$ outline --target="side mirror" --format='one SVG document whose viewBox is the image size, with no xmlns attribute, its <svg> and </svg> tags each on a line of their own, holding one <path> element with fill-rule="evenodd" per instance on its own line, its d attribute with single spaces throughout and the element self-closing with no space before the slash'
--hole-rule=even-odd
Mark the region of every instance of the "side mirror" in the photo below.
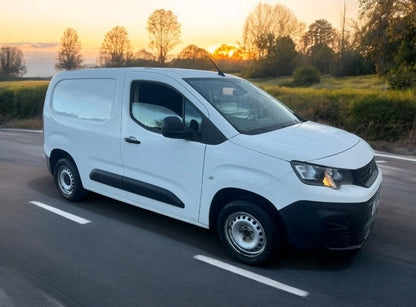
<svg viewBox="0 0 416 307">
<path fill-rule="evenodd" d="M 162 128 L 162 135 L 169 138 L 188 139 L 191 137 L 191 132 L 185 128 L 182 121 L 178 117 L 172 116 L 170 116 L 163 119 Z"/>
</svg>

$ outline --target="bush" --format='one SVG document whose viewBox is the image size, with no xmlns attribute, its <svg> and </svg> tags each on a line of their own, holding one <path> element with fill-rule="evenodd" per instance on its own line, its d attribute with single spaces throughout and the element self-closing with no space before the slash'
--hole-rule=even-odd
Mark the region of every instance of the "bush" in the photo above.
<svg viewBox="0 0 416 307">
<path fill-rule="evenodd" d="M 317 69 L 312 66 L 302 66 L 295 71 L 293 77 L 293 81 L 294 85 L 303 87 L 305 86 L 309 86 L 313 84 L 321 82 L 320 81 L 320 73 Z"/>
<path fill-rule="evenodd" d="M 337 56 L 333 61 L 330 68 L 330 74 L 336 77 L 351 76 L 355 76 L 373 74 L 375 73 L 375 69 L 374 65 L 363 57 L 360 53 L 356 51 L 349 50 L 345 51 L 343 57 Z"/>
<path fill-rule="evenodd" d="M 387 74 L 387 79 L 392 88 L 395 89 L 416 88 L 416 68 L 410 68 L 403 64 L 396 69 Z"/>
<path fill-rule="evenodd" d="M 395 141 L 412 137 L 416 132 L 416 97 L 415 92 L 366 90 L 339 89 L 335 90 L 323 89 L 310 89 L 290 88 L 271 86 L 264 89 L 280 100 L 302 117 L 310 120 L 328 124 L 350 131 L 370 141 Z"/>
<path fill-rule="evenodd" d="M 267 65 L 265 61 L 257 60 L 252 60 L 242 69 L 242 73 L 241 75 L 246 78 L 264 78 L 269 77 L 269 75 Z"/>
<path fill-rule="evenodd" d="M 391 95 L 373 95 L 371 96 L 363 97 L 355 100 L 351 107 L 348 123 L 348 128 L 352 131 L 361 135 L 370 140 L 377 140 L 394 141 L 408 136 L 416 127 L 414 127 L 416 120 L 416 104 L 415 99 L 408 99 L 410 98 L 397 95 L 392 99 Z"/>
</svg>

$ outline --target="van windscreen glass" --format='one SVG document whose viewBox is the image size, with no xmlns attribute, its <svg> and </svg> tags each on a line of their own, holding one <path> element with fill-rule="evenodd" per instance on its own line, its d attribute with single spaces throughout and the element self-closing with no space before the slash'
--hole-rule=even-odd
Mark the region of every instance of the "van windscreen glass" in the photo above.
<svg viewBox="0 0 416 307">
<path fill-rule="evenodd" d="M 301 122 L 293 112 L 273 97 L 246 80 L 234 78 L 188 78 L 184 79 L 223 115 L 240 133 L 247 134 L 258 134 L 278 129 L 296 124 Z"/>
</svg>

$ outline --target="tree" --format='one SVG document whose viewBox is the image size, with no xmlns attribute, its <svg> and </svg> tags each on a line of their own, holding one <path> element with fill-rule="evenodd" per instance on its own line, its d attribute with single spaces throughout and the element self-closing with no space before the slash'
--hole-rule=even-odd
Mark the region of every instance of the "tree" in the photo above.
<svg viewBox="0 0 416 307">
<path fill-rule="evenodd" d="M 208 59 L 210 55 L 209 54 L 207 50 L 203 49 L 191 44 L 186 47 L 178 54 L 178 58 L 181 59 Z"/>
<path fill-rule="evenodd" d="M 346 13 L 347 11 L 346 0 L 343 1 L 343 6 L 341 12 L 341 30 L 339 46 L 340 54 L 341 59 L 342 59 L 347 48 L 347 39 L 346 20 Z"/>
<path fill-rule="evenodd" d="M 416 85 L 416 10 L 416 0 L 359 0 L 361 12 L 361 19 L 366 21 L 358 33 L 360 39 L 361 50 L 364 55 L 372 60 L 375 64 L 377 74 L 386 78 L 392 87 L 396 88 L 413 87 Z"/>
<path fill-rule="evenodd" d="M 0 73 L 7 78 L 14 77 L 21 77 L 27 72 L 25 64 L 23 52 L 19 48 L 7 46 L 0 48 Z"/>
<path fill-rule="evenodd" d="M 416 11 L 414 7 L 413 12 L 399 21 L 401 22 L 396 24 L 392 33 L 396 33 L 395 37 L 398 42 L 398 48 L 394 55 L 394 63 L 392 68 L 387 75 L 387 79 L 393 88 L 416 88 Z"/>
<path fill-rule="evenodd" d="M 309 30 L 303 35 L 304 50 L 308 52 L 311 47 L 319 45 L 324 45 L 329 47 L 333 47 L 335 42 L 336 31 L 328 21 L 323 19 L 319 19 L 321 20 L 317 20 L 309 26 Z"/>
<path fill-rule="evenodd" d="M 130 41 L 128 38 L 128 33 L 125 27 L 120 26 L 116 26 L 106 34 L 103 42 L 100 49 L 100 65 L 108 67 L 116 67 L 125 66 L 128 61 L 132 58 L 131 46 Z"/>
<path fill-rule="evenodd" d="M 273 75 L 289 75 L 293 73 L 296 66 L 297 65 L 298 53 L 295 48 L 295 44 L 291 38 L 287 36 L 276 39 L 275 43 L 271 50 L 270 63 L 273 70 Z"/>
<path fill-rule="evenodd" d="M 58 52 L 57 61 L 58 61 L 55 66 L 57 69 L 64 70 L 69 70 L 76 69 L 80 67 L 83 61 L 81 53 L 81 44 L 79 40 L 77 32 L 71 28 L 67 28 L 64 32 L 61 38 L 61 44 L 60 48 Z"/>
<path fill-rule="evenodd" d="M 332 49 L 328 46 L 324 44 L 317 44 L 319 45 L 315 45 L 310 48 L 310 60 L 312 65 L 322 73 L 324 74 L 329 73 L 330 68 L 332 63 L 334 59 L 335 54 Z"/>
<path fill-rule="evenodd" d="M 280 4 L 273 5 L 264 3 L 259 3 L 249 14 L 246 18 L 243 30 L 243 46 L 246 52 L 258 59 L 267 57 L 267 48 L 265 48 L 263 43 L 270 35 L 274 35 L 274 39 L 287 36 L 296 41 L 300 38 L 305 26 L 303 23 L 299 22 L 293 13 L 286 7 Z"/>
<path fill-rule="evenodd" d="M 356 50 L 348 48 L 334 56 L 330 69 L 330 74 L 336 77 L 353 76 L 368 74 L 375 74 L 374 66 L 362 55 Z"/>
<path fill-rule="evenodd" d="M 295 44 L 291 38 L 287 36 L 281 37 L 276 39 L 273 34 L 269 34 L 264 38 L 263 42 L 265 50 L 267 50 L 267 57 L 254 61 L 248 66 L 244 73 L 245 76 L 250 77 L 275 77 L 281 75 L 289 75 L 293 73 L 298 61 L 298 53 L 295 48 Z"/>
<path fill-rule="evenodd" d="M 221 46 L 214 50 L 213 55 L 214 59 L 222 59 L 237 60 L 241 60 L 244 58 L 244 54 L 242 50 L 239 48 L 235 46 L 231 46 L 226 44 L 222 44 Z"/>
<path fill-rule="evenodd" d="M 366 19 L 366 23 L 362 29 L 362 36 L 361 45 L 365 54 L 369 56 L 375 63 L 378 75 L 385 75 L 395 66 L 394 59 L 395 55 L 401 44 L 400 38 L 401 34 L 394 30 L 401 27 L 397 26 L 401 24 L 406 16 L 413 16 L 413 21 L 415 17 L 415 0 L 359 0 L 361 12 L 361 17 Z"/>
<path fill-rule="evenodd" d="M 212 64 L 210 61 L 210 55 L 206 49 L 200 48 L 195 45 L 188 45 L 178 54 L 177 58 L 173 59 L 170 64 L 175 67 L 189 68 L 196 69 L 204 69 L 206 70 L 212 68 Z"/>
<path fill-rule="evenodd" d="M 144 60 L 149 61 L 154 61 L 156 60 L 153 54 L 145 49 L 141 49 L 135 54 L 135 58 Z"/>
<path fill-rule="evenodd" d="M 213 51 L 211 55 L 217 65 L 222 71 L 230 73 L 234 73 L 239 72 L 243 70 L 244 66 L 246 66 L 245 56 L 245 52 L 240 48 L 232 45 L 223 44 Z M 211 69 L 213 66 L 211 63 Z"/>
<path fill-rule="evenodd" d="M 145 49 L 139 49 L 132 57 L 127 60 L 125 65 L 123 66 L 130 67 L 159 67 L 161 66 L 159 62 L 157 62 L 153 54 Z"/>
<path fill-rule="evenodd" d="M 164 9 L 160 9 L 154 11 L 149 17 L 147 23 L 147 30 L 149 34 L 150 41 L 149 46 L 157 55 L 158 60 L 163 66 L 166 63 L 168 54 L 175 46 L 179 44 L 180 40 L 181 30 L 181 24 L 177 21 L 177 16 L 173 14 L 171 10 L 165 11 Z"/>
</svg>

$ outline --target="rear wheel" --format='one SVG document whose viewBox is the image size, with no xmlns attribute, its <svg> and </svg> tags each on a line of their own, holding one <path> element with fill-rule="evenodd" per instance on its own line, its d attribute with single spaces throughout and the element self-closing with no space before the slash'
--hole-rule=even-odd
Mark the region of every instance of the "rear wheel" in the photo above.
<svg viewBox="0 0 416 307">
<path fill-rule="evenodd" d="M 73 162 L 68 159 L 64 158 L 59 160 L 56 165 L 54 171 L 54 176 L 55 184 L 59 193 L 64 199 L 72 201 L 78 201 L 82 199 L 86 196 L 87 192 L 83 187 L 80 178 L 78 171 Z"/>
<path fill-rule="evenodd" d="M 268 214 L 261 208 L 247 201 L 234 201 L 226 205 L 220 213 L 217 227 L 219 236 L 229 254 L 234 258 L 241 262 L 248 264 L 260 264 L 268 261 L 277 250 L 279 244 L 278 239 L 277 228 Z"/>
</svg>

